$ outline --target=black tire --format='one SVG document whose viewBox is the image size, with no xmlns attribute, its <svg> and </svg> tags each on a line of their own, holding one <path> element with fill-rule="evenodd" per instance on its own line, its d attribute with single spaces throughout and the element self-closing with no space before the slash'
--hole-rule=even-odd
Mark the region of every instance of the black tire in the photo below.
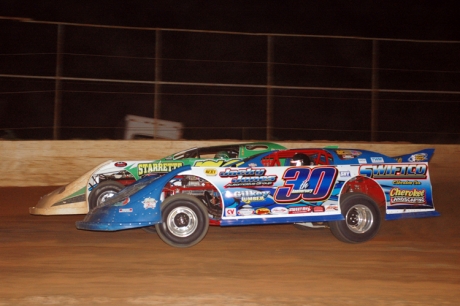
<svg viewBox="0 0 460 306">
<path fill-rule="evenodd" d="M 332 233 L 338 240 L 348 243 L 361 243 L 369 240 L 375 236 L 380 228 L 381 220 L 380 211 L 375 201 L 367 195 L 360 193 L 348 193 L 340 196 L 340 203 L 342 214 L 346 220 L 338 221 L 333 221 L 329 222 L 329 226 Z"/>
<path fill-rule="evenodd" d="M 106 199 L 111 197 L 120 191 L 125 187 L 124 185 L 118 182 L 114 181 L 105 181 L 103 182 L 98 184 L 98 186 L 92 190 L 89 196 L 88 201 L 89 208 L 90 210 L 96 207 L 101 205 L 105 200 Z"/>
<path fill-rule="evenodd" d="M 209 225 L 209 221 L 206 207 L 200 200 L 193 196 L 184 194 L 177 194 L 166 199 L 161 205 L 162 215 L 162 222 L 155 225 L 156 230 L 161 239 L 166 243 L 172 246 L 184 248 L 192 246 L 198 243 L 204 238 L 207 233 Z"/>
</svg>

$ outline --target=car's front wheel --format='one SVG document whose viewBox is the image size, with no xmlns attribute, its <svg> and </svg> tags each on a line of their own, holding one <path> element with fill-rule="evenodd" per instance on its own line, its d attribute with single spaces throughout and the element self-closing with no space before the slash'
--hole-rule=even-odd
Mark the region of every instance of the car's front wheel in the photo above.
<svg viewBox="0 0 460 306">
<path fill-rule="evenodd" d="M 88 200 L 89 210 L 101 205 L 104 201 L 113 196 L 120 191 L 126 186 L 118 182 L 114 181 L 105 181 L 98 184 L 98 186 L 92 190 L 89 196 Z"/>
<path fill-rule="evenodd" d="M 168 244 L 175 247 L 190 247 L 200 242 L 205 236 L 208 230 L 209 224 L 207 210 L 203 203 L 193 196 L 182 194 L 178 194 L 168 198 L 163 202 L 161 207 L 162 213 L 162 222 L 155 225 L 156 231 L 162 240 Z"/>
<path fill-rule="evenodd" d="M 341 241 L 349 243 L 359 243 L 367 241 L 374 237 L 377 233 L 380 227 L 381 221 L 380 211 L 375 201 L 367 195 L 360 193 L 348 193 L 341 196 L 340 203 L 342 214 L 346 220 L 338 221 L 333 221 L 329 222 L 329 226 L 334 236 Z"/>
</svg>

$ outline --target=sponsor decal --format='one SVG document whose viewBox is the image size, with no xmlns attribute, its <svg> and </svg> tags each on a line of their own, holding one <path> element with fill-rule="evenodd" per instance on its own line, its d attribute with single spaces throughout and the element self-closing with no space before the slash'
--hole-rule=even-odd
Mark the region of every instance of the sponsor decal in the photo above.
<svg viewBox="0 0 460 306">
<path fill-rule="evenodd" d="M 342 159 L 351 159 L 356 158 L 356 157 L 361 155 L 362 153 L 362 152 L 354 150 L 335 150 L 338 156 Z"/>
<path fill-rule="evenodd" d="M 275 207 L 271 209 L 271 213 L 275 215 L 288 214 L 290 210 L 285 207 Z"/>
<path fill-rule="evenodd" d="M 395 180 L 393 181 L 393 185 L 421 185 L 421 182 L 417 181 L 418 180 L 411 181 Z"/>
<path fill-rule="evenodd" d="M 370 158 L 372 163 L 383 163 L 384 161 L 383 157 L 372 157 Z"/>
<path fill-rule="evenodd" d="M 340 171 L 339 174 L 340 177 L 351 177 L 351 175 L 350 171 Z"/>
<path fill-rule="evenodd" d="M 268 196 L 271 193 L 268 191 L 246 190 L 243 190 L 241 191 L 226 191 L 225 196 L 225 197 L 230 198 L 240 199 L 243 202 L 247 203 L 264 201 Z"/>
<path fill-rule="evenodd" d="M 312 211 L 312 207 L 310 206 L 294 206 L 296 207 L 291 207 L 288 209 L 288 213 L 291 214 L 296 214 L 311 213 Z"/>
<path fill-rule="evenodd" d="M 256 209 L 255 213 L 258 215 L 263 215 L 270 214 L 270 210 L 267 208 L 260 208 Z"/>
<path fill-rule="evenodd" d="M 126 167 L 127 165 L 127 163 L 125 162 L 117 162 L 113 165 L 116 167 Z"/>
<path fill-rule="evenodd" d="M 427 161 L 428 157 L 429 156 L 425 153 L 417 153 L 419 154 L 414 154 L 409 157 L 408 160 L 410 162 L 418 162 Z"/>
<path fill-rule="evenodd" d="M 236 216 L 236 208 L 226 208 L 225 211 L 225 215 L 228 216 Z"/>
<path fill-rule="evenodd" d="M 330 205 L 326 205 L 324 206 L 326 211 L 331 210 L 337 211 L 338 209 L 338 205 L 332 204 L 328 204 Z"/>
<path fill-rule="evenodd" d="M 154 209 L 156 208 L 157 200 L 153 198 L 145 198 L 142 203 L 143 203 L 144 207 L 144 209 L 150 209 L 148 208 Z"/>
<path fill-rule="evenodd" d="M 359 173 L 360 174 L 367 177 L 377 179 L 426 179 L 428 169 L 426 164 L 387 164 L 383 165 L 366 165 L 360 166 Z"/>
<path fill-rule="evenodd" d="M 161 162 L 145 163 L 139 163 L 137 167 L 138 171 L 138 175 L 141 176 L 151 173 L 155 172 L 156 173 L 166 173 L 183 166 L 183 162 L 165 162 L 159 161 Z"/>
<path fill-rule="evenodd" d="M 129 213 L 133 212 L 133 208 L 120 208 L 119 211 L 119 213 Z"/>
<path fill-rule="evenodd" d="M 390 203 L 391 205 L 400 204 L 411 204 L 415 205 L 426 204 L 426 190 L 421 189 L 421 190 L 415 188 L 411 190 L 401 189 L 397 187 L 391 189 L 389 195 L 390 193 Z"/>
<path fill-rule="evenodd" d="M 325 210 L 326 209 L 322 206 L 314 206 L 313 208 L 313 212 L 324 212 Z"/>
<path fill-rule="evenodd" d="M 237 169 L 228 168 L 223 171 L 219 172 L 219 176 L 223 178 L 231 178 L 231 182 L 224 187 L 228 188 L 230 187 L 251 186 L 272 186 L 277 179 L 277 175 L 265 175 L 266 169 L 259 168 L 255 168 Z"/>
<path fill-rule="evenodd" d="M 217 170 L 215 169 L 205 169 L 204 171 L 205 175 L 210 176 L 216 176 L 217 174 Z"/>
<path fill-rule="evenodd" d="M 254 210 L 251 206 L 247 205 L 244 205 L 242 208 L 237 211 L 237 214 L 240 216 L 246 216 L 254 214 Z"/>
<path fill-rule="evenodd" d="M 363 164 L 367 163 L 367 160 L 364 158 L 359 158 L 358 161 L 358 163 Z"/>
</svg>

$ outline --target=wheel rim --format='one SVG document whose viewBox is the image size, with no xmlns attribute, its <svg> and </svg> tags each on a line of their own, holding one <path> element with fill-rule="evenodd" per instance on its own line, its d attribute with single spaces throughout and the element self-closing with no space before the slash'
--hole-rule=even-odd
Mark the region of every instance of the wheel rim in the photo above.
<svg viewBox="0 0 460 306">
<path fill-rule="evenodd" d="M 360 234 L 367 232 L 372 226 L 374 220 L 374 216 L 371 210 L 367 206 L 360 204 L 355 205 L 349 209 L 346 215 L 346 223 L 348 227 L 352 232 Z"/>
<path fill-rule="evenodd" d="M 179 207 L 174 209 L 169 213 L 167 218 L 166 223 L 170 232 L 174 235 L 178 237 L 185 237 L 189 236 L 194 233 L 198 226 L 198 217 L 195 212 L 191 209 L 187 207 Z"/>
<path fill-rule="evenodd" d="M 99 206 L 104 203 L 107 199 L 112 197 L 118 192 L 114 191 L 106 191 L 99 195 L 97 202 L 97 206 Z"/>
</svg>

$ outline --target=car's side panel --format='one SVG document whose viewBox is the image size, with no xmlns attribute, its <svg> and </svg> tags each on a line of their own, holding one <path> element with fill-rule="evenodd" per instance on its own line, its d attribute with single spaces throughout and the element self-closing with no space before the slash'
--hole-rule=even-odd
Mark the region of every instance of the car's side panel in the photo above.
<svg viewBox="0 0 460 306">
<path fill-rule="evenodd" d="M 404 217 L 421 217 L 438 215 L 434 209 L 431 184 L 427 163 L 388 164 L 376 164 L 297 167 L 258 167 L 236 168 L 192 168 L 190 174 L 196 175 L 213 183 L 221 194 L 223 206 L 221 225 L 248 224 L 262 223 L 289 222 L 293 219 L 313 222 L 333 220 L 331 216 L 340 215 L 339 197 L 345 184 L 353 178 L 362 176 L 375 181 L 380 186 L 385 197 L 386 205 L 387 219 L 392 219 Z M 263 222 L 252 220 L 261 218 Z"/>
<path fill-rule="evenodd" d="M 221 206 L 221 216 L 217 220 L 221 226 L 305 222 L 335 221 L 343 219 L 340 204 L 340 199 L 344 192 L 366 192 L 355 185 L 355 189 L 346 189 L 351 181 L 360 178 L 374 181 L 380 186 L 386 202 L 387 219 L 394 219 L 404 217 L 422 217 L 438 215 L 433 206 L 432 191 L 427 163 L 383 163 L 379 164 L 345 165 L 333 166 L 328 165 L 285 167 L 246 167 L 242 168 L 228 167 L 182 167 L 160 177 L 147 177 L 124 189 L 105 205 L 92 210 L 83 222 L 78 223 L 77 228 L 95 230 L 115 230 L 147 226 L 161 222 L 161 202 L 167 194 L 173 196 L 178 192 L 188 192 L 183 183 L 195 179 L 194 187 L 187 190 L 196 195 L 205 189 L 211 188 L 219 199 Z"/>
<path fill-rule="evenodd" d="M 413 217 L 411 218 L 435 216 L 439 215 L 434 209 L 432 190 L 428 163 L 424 162 L 414 163 L 395 163 L 383 164 L 361 165 L 359 170 L 359 174 L 366 177 L 374 179 L 382 187 L 385 192 L 386 202 L 386 220 Z"/>
<path fill-rule="evenodd" d="M 202 178 L 210 182 L 217 188 L 222 200 L 222 216 L 220 224 L 223 226 L 230 225 L 307 222 L 343 220 L 338 203 L 338 196 L 341 184 L 337 185 L 339 173 L 338 167 L 326 166 L 314 166 L 312 167 L 258 167 L 236 168 L 193 168 L 188 173 Z"/>
</svg>

